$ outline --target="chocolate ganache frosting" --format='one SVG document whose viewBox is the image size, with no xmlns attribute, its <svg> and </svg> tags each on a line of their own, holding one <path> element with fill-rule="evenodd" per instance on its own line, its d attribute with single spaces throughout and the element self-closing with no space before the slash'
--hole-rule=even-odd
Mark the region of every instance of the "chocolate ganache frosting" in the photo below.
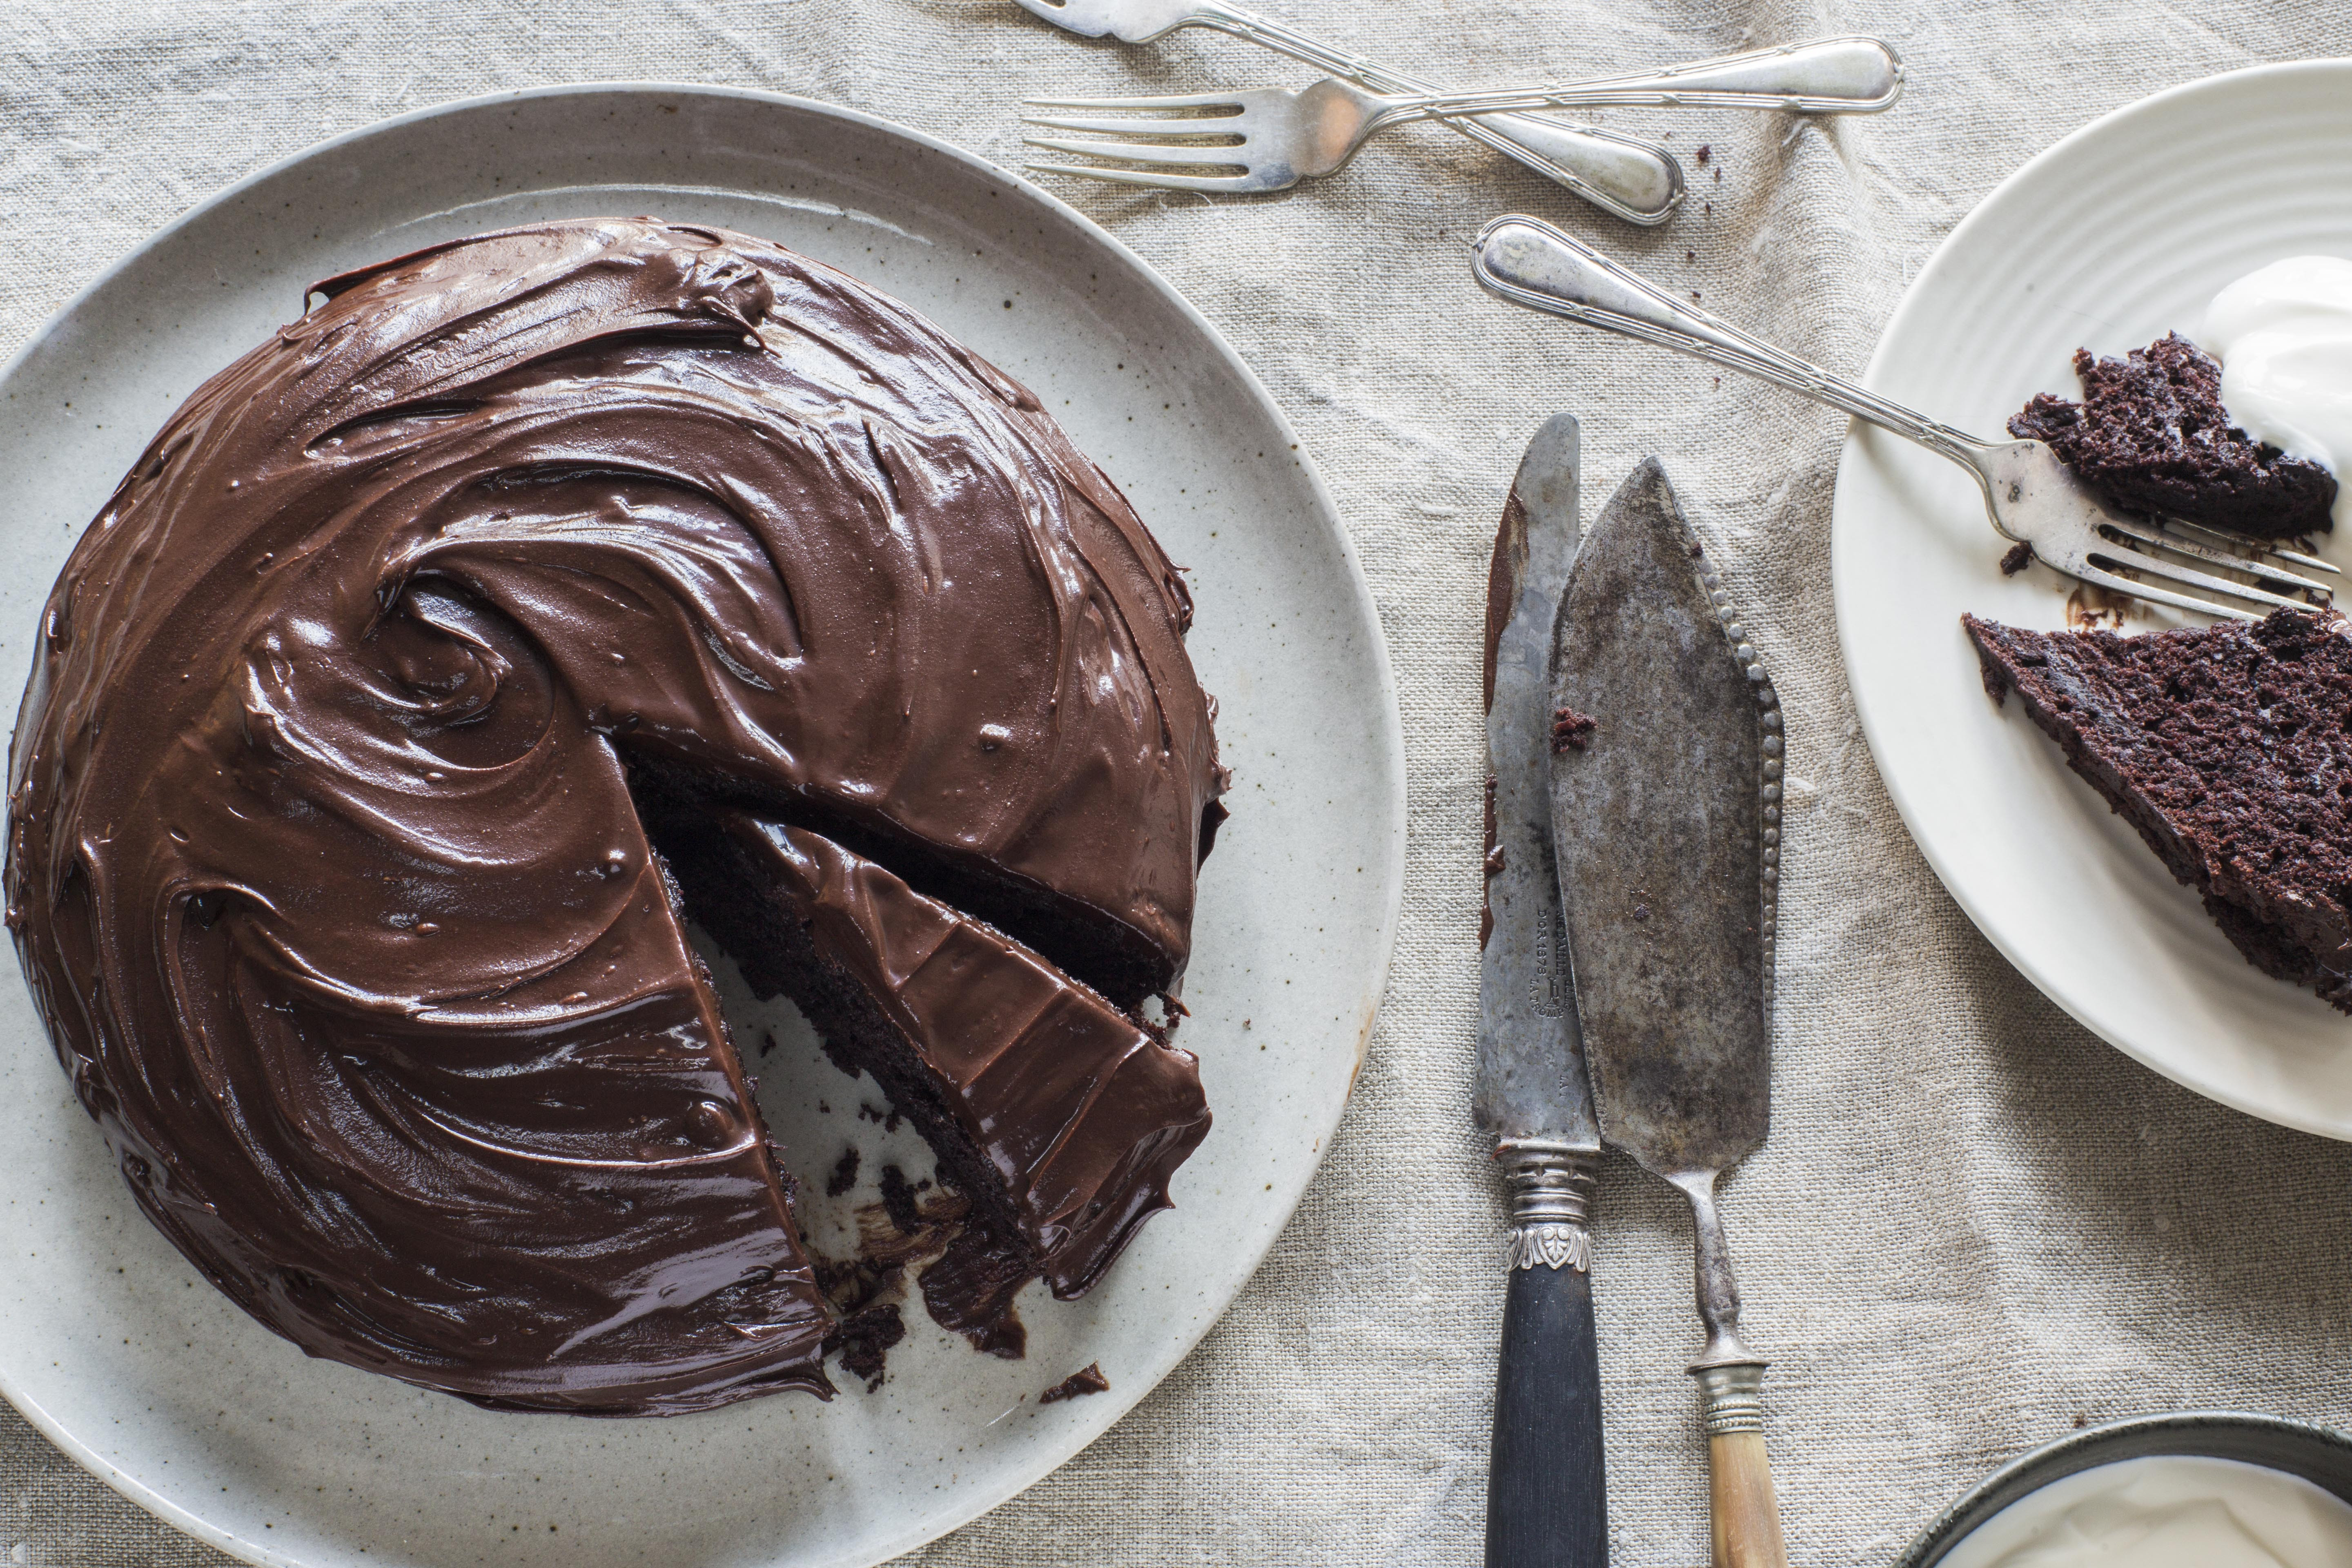
<svg viewBox="0 0 2352 1568">
<path fill-rule="evenodd" d="M 1131 1013 L 1181 981 L 1199 860 L 1221 813 L 1212 711 L 1182 647 L 1191 604 L 1178 574 L 1122 497 L 1025 391 L 903 306 L 809 258 L 741 235 L 642 219 L 553 223 L 445 244 L 319 284 L 323 301 L 202 387 L 160 433 L 79 542 L 51 595 L 11 755 L 6 917 L 59 1056 L 144 1212 L 228 1296 L 304 1350 L 498 1406 L 620 1415 L 688 1411 L 789 1386 L 823 1392 L 827 1310 L 796 1237 L 785 1179 L 681 920 L 696 913 L 762 987 L 803 999 L 844 1066 L 871 1066 L 974 1200 L 968 1237 L 923 1281 L 936 1312 L 1041 1274 L 1064 1296 L 1087 1289 L 1149 1214 L 1209 1123 L 1193 1062 Z"/>
</svg>

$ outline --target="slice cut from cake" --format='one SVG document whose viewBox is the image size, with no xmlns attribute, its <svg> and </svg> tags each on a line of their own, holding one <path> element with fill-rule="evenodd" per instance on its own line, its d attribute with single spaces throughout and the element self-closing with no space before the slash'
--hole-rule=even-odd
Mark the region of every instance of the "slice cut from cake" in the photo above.
<svg viewBox="0 0 2352 1568">
<path fill-rule="evenodd" d="M 2221 365 L 2177 332 L 2122 358 L 2099 359 L 2079 349 L 2073 363 L 2084 390 L 2082 403 L 2038 394 L 2008 425 L 2012 436 L 2046 442 L 2074 475 L 2113 505 L 2126 511 L 2173 516 L 2193 523 L 2258 538 L 2283 538 L 2329 531 L 2337 483 L 2327 468 L 2261 442 L 2232 423 L 2221 400 Z"/>
<path fill-rule="evenodd" d="M 920 1279 L 933 1317 L 997 1353 L 1020 1354 L 1019 1326 L 1005 1316 L 1014 1292 L 1041 1275 L 1057 1298 L 1075 1299 L 1092 1286 L 1150 1214 L 1170 1205 L 1168 1182 L 1211 1127 L 1195 1058 L 1012 937 L 916 890 L 888 868 L 817 833 L 733 809 L 656 828 L 690 912 L 736 959 L 755 994 L 789 995 L 815 1026 L 837 1066 L 871 1074 L 936 1152 L 940 1176 L 971 1200 L 973 1220 L 960 1241 Z"/>
<path fill-rule="evenodd" d="M 2210 912 L 2252 964 L 2352 1013 L 2352 635 L 2335 615 L 2280 609 L 2265 620 L 2126 637 L 2104 631 L 2058 633 L 2026 630 L 1963 616 L 1979 656 L 1986 688 L 1997 702 L 2016 690 L 2032 720 L 2060 743 L 2070 765 L 2137 828 L 2179 879 L 2199 889 Z"/>
</svg>

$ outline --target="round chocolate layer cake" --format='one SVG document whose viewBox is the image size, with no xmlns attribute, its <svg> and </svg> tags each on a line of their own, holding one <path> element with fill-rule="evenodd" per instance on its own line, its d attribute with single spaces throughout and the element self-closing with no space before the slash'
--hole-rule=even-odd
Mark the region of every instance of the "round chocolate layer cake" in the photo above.
<svg viewBox="0 0 2352 1568">
<path fill-rule="evenodd" d="M 1191 604 L 1176 572 L 1118 491 L 1024 390 L 903 306 L 793 252 L 737 234 L 638 219 L 549 224 L 450 243 L 319 284 L 322 303 L 202 387 L 155 439 L 81 540 L 53 592 L 12 752 L 7 918 L 59 1055 L 144 1211 L 220 1289 L 304 1350 L 504 1407 L 668 1414 L 795 1385 L 821 1392 L 828 1311 L 794 1233 L 789 1193 L 682 920 L 698 916 L 760 987 L 801 1000 L 843 1065 L 873 1069 L 972 1201 L 967 1235 L 923 1282 L 934 1306 L 984 1316 L 1030 1277 L 1084 1291 L 1152 1211 L 1209 1124 L 1193 1060 L 1135 1017 L 1144 997 L 1179 986 L 1220 779 L 1208 701 L 1182 647 Z"/>
</svg>

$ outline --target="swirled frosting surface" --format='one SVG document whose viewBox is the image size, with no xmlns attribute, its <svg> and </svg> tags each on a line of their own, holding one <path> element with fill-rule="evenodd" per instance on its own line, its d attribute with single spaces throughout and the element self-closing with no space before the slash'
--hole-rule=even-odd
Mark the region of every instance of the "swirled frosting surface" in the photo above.
<svg viewBox="0 0 2352 1568">
<path fill-rule="evenodd" d="M 827 1328 L 746 1085 L 630 793 L 638 773 L 844 838 L 925 889 L 1011 929 L 1126 1002 L 1181 976 L 1202 821 L 1219 778 L 1208 707 L 1181 647 L 1190 606 L 1177 574 L 1118 493 L 1023 390 L 902 306 L 821 265 L 747 236 L 641 219 L 546 224 L 451 243 L 320 284 L 325 300 L 201 388 L 158 436 L 83 537 L 52 594 L 11 757 L 7 917 L 59 1055 L 146 1213 L 219 1287 L 304 1349 L 493 1404 L 614 1413 L 688 1410 L 780 1386 L 824 1387 L 817 1346 Z"/>
</svg>

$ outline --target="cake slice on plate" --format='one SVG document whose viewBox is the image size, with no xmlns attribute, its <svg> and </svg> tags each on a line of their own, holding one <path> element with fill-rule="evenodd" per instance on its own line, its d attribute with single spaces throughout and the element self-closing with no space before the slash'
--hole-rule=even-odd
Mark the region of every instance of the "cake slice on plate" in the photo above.
<svg viewBox="0 0 2352 1568">
<path fill-rule="evenodd" d="M 2099 359 L 2080 349 L 2073 361 L 2085 395 L 2080 403 L 2039 394 L 2008 423 L 2012 436 L 2045 441 L 2074 475 L 2108 502 L 2126 511 L 2172 516 L 2202 526 L 2263 539 L 2290 538 L 2330 530 L 2337 481 L 2327 468 L 2262 442 L 2233 423 L 2221 398 L 2221 365 L 2177 332 L 2122 358 Z"/>
<path fill-rule="evenodd" d="M 2125 637 L 2105 631 L 2038 632 L 1962 616 L 1979 655 L 1986 689 L 1998 702 L 2015 690 L 2031 718 L 2060 744 L 2070 765 L 2137 828 L 2179 879 L 2199 889 L 2210 912 L 2252 964 L 2352 1013 L 2352 638 L 2337 615 L 2280 609 L 2258 624 L 2235 623 Z"/>
</svg>

